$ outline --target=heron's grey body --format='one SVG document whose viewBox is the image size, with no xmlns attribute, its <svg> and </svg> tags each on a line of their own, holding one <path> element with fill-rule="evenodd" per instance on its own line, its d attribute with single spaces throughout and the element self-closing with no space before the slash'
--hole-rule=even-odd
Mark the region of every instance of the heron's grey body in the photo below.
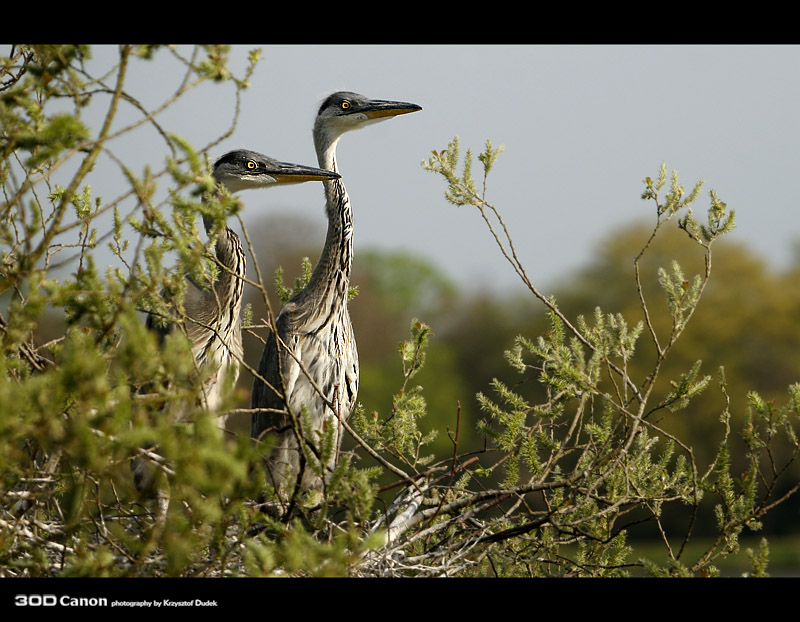
<svg viewBox="0 0 800 622">
<path fill-rule="evenodd" d="M 215 255 L 219 268 L 217 279 L 205 288 L 188 278 L 184 301 L 185 319 L 181 325 L 189 340 L 197 368 L 212 370 L 204 382 L 199 403 L 212 412 L 217 412 L 223 404 L 228 389 L 235 385 L 243 352 L 241 328 L 241 310 L 246 263 L 246 259 L 239 236 L 231 228 L 224 226 L 216 238 Z M 213 173 L 215 180 L 232 193 L 251 188 L 265 188 L 278 185 L 339 178 L 338 174 L 321 169 L 278 161 L 257 152 L 241 149 L 228 152 L 215 162 Z M 149 486 L 152 481 L 152 471 L 143 460 L 137 459 L 132 462 L 135 483 L 140 490 Z M 163 335 L 178 328 L 175 324 L 165 327 L 157 327 L 151 314 L 147 319 L 147 326 Z M 207 233 L 212 234 L 213 220 L 204 215 L 204 223 Z M 226 417 L 220 417 L 220 427 L 224 427 Z M 178 419 L 187 413 L 178 413 Z"/>
<path fill-rule="evenodd" d="M 207 377 L 202 387 L 201 403 L 211 412 L 217 412 L 223 404 L 225 388 L 234 385 L 239 375 L 239 363 L 243 355 L 241 328 L 241 307 L 243 295 L 243 277 L 246 269 L 245 258 L 239 236 L 226 226 L 218 236 L 215 247 L 215 255 L 221 266 L 218 277 L 211 287 L 203 289 L 189 278 L 184 299 L 185 319 L 183 325 L 198 367 L 214 367 L 215 371 Z M 222 416 L 219 423 L 224 428 L 226 418 Z"/>
<path fill-rule="evenodd" d="M 342 178 L 324 182 L 328 228 L 324 248 L 308 284 L 283 307 L 276 320 L 277 335 L 270 335 L 261 358 L 252 393 L 251 437 L 260 439 L 270 433 L 276 434 L 276 442 L 267 461 L 268 482 L 279 491 L 290 492 L 298 485 L 301 492 L 322 490 L 325 475 L 335 467 L 342 439 L 342 424 L 349 416 L 356 402 L 359 380 L 358 354 L 347 304 L 353 255 L 353 224 L 350 200 Z M 369 99 L 351 92 L 338 92 L 331 95 L 322 103 L 314 125 L 313 135 L 319 166 L 338 173 L 335 146 L 344 132 L 384 119 L 422 109 L 415 104 Z M 308 425 L 295 425 L 307 415 Z M 333 442 L 323 449 L 326 438 Z"/>
</svg>

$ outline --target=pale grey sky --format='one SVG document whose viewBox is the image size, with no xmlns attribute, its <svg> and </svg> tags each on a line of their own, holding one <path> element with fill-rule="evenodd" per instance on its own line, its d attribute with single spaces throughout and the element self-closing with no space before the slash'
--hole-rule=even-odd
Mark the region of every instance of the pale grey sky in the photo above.
<svg viewBox="0 0 800 622">
<path fill-rule="evenodd" d="M 800 46 L 631 46 L 627 45 L 485 46 L 416 45 L 356 46 L 266 45 L 234 45 L 231 64 L 241 72 L 248 50 L 261 47 L 264 53 L 244 97 L 238 130 L 212 156 L 242 146 L 288 161 L 316 165 L 310 130 L 318 104 L 330 92 L 346 88 L 376 98 L 412 101 L 424 110 L 346 135 L 339 144 L 338 161 L 354 206 L 356 254 L 364 248 L 405 249 L 431 260 L 461 285 L 515 286 L 517 282 L 474 208 L 457 208 L 444 201 L 444 181 L 421 168 L 420 162 L 457 135 L 464 150 L 481 151 L 487 138 L 506 148 L 490 180 L 489 199 L 502 210 L 530 276 L 544 289 L 574 268 L 587 264 L 600 239 L 633 219 L 650 216 L 650 206 L 640 199 L 643 177 L 655 175 L 662 162 L 678 172 L 685 188 L 704 177 L 706 189 L 698 208 L 708 206 L 707 191 L 713 188 L 738 216 L 733 239 L 744 242 L 773 265 L 785 265 L 800 234 L 794 183 L 800 171 Z M 170 111 L 161 122 L 198 146 L 222 133 L 232 113 L 231 91 L 211 87 Z M 293 211 L 324 224 L 322 189 L 316 184 L 244 193 L 247 228 L 259 226 L 261 213 Z M 162 50 L 153 63 L 135 63 L 130 86 L 150 106 L 160 100 L 154 93 L 174 89 L 176 63 Z M 160 142 L 145 132 L 126 148 L 140 165 L 162 166 L 166 152 Z M 98 62 L 117 52 L 113 46 L 94 48 Z"/>
</svg>

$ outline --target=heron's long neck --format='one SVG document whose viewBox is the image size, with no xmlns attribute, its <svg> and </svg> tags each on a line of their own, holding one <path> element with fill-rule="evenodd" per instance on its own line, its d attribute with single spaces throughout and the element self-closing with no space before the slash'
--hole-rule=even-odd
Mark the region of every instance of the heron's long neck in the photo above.
<svg viewBox="0 0 800 622">
<path fill-rule="evenodd" d="M 220 233 L 216 241 L 215 252 L 217 259 L 221 265 L 218 276 L 213 286 L 214 291 L 221 307 L 226 312 L 230 311 L 232 315 L 231 319 L 234 323 L 239 316 L 243 294 L 243 280 L 246 269 L 246 261 L 241 242 L 239 237 L 233 230 L 226 226 Z M 207 232 L 211 231 L 213 224 L 208 217 L 203 217 Z"/>
<path fill-rule="evenodd" d="M 334 307 L 346 304 L 352 266 L 353 246 L 353 231 L 352 210 L 349 197 L 342 179 L 323 182 L 326 200 L 326 212 L 328 220 L 328 226 L 325 245 L 319 260 L 304 291 L 319 302 Z M 338 173 L 335 152 L 337 140 L 316 139 L 316 144 L 319 167 Z"/>
</svg>

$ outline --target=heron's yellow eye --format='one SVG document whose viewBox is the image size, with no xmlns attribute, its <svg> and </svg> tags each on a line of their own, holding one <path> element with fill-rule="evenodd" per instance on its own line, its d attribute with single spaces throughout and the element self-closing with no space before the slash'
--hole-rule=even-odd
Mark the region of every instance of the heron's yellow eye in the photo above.
<svg viewBox="0 0 800 622">
<path fill-rule="evenodd" d="M 349 101 L 345 100 L 341 102 L 341 107 L 343 110 L 347 110 L 351 107 L 351 103 Z"/>
<path fill-rule="evenodd" d="M 257 167 L 256 163 L 252 160 L 248 160 L 246 165 L 248 169 L 253 170 Z"/>
</svg>

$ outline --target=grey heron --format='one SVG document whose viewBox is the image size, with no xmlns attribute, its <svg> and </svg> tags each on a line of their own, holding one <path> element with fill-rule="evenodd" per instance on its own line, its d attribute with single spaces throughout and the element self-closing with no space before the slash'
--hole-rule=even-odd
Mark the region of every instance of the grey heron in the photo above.
<svg viewBox="0 0 800 622">
<path fill-rule="evenodd" d="M 266 462 L 268 482 L 280 493 L 307 492 L 319 494 L 324 485 L 324 478 L 336 465 L 342 438 L 342 424 L 349 416 L 356 402 L 359 380 L 358 355 L 347 303 L 353 255 L 353 224 L 350 200 L 342 178 L 324 182 L 328 228 L 323 250 L 306 287 L 292 297 L 281 310 L 276 320 L 277 335 L 271 334 L 263 351 L 252 393 L 251 436 L 258 440 L 272 432 L 276 441 Z M 405 102 L 370 99 L 355 93 L 342 91 L 331 94 L 321 104 L 312 130 L 319 166 L 338 173 L 336 145 L 345 132 L 396 116 L 421 110 L 421 106 Z M 326 450 L 330 457 L 322 460 L 324 438 L 332 438 L 334 444 Z"/>
<path fill-rule="evenodd" d="M 225 387 L 235 385 L 243 352 L 241 328 L 241 310 L 246 261 L 240 238 L 230 227 L 225 226 L 217 237 L 214 250 L 220 268 L 216 281 L 204 287 L 187 278 L 187 287 L 184 300 L 185 319 L 182 326 L 189 340 L 197 369 L 212 369 L 203 385 L 199 402 L 211 412 L 216 412 L 223 404 Z M 217 159 L 213 167 L 213 178 L 231 193 L 253 188 L 268 188 L 276 185 L 338 179 L 340 174 L 327 170 L 279 161 L 254 151 L 240 149 L 229 152 Z M 152 482 L 152 474 L 144 459 L 136 458 L 131 465 L 138 490 L 149 487 Z M 177 328 L 175 324 L 165 327 L 156 327 L 152 313 L 147 319 L 147 326 L 163 335 Z M 204 214 L 204 225 L 208 234 L 212 233 L 213 219 Z M 224 427 L 226 417 L 220 417 L 220 427 Z"/>
</svg>

